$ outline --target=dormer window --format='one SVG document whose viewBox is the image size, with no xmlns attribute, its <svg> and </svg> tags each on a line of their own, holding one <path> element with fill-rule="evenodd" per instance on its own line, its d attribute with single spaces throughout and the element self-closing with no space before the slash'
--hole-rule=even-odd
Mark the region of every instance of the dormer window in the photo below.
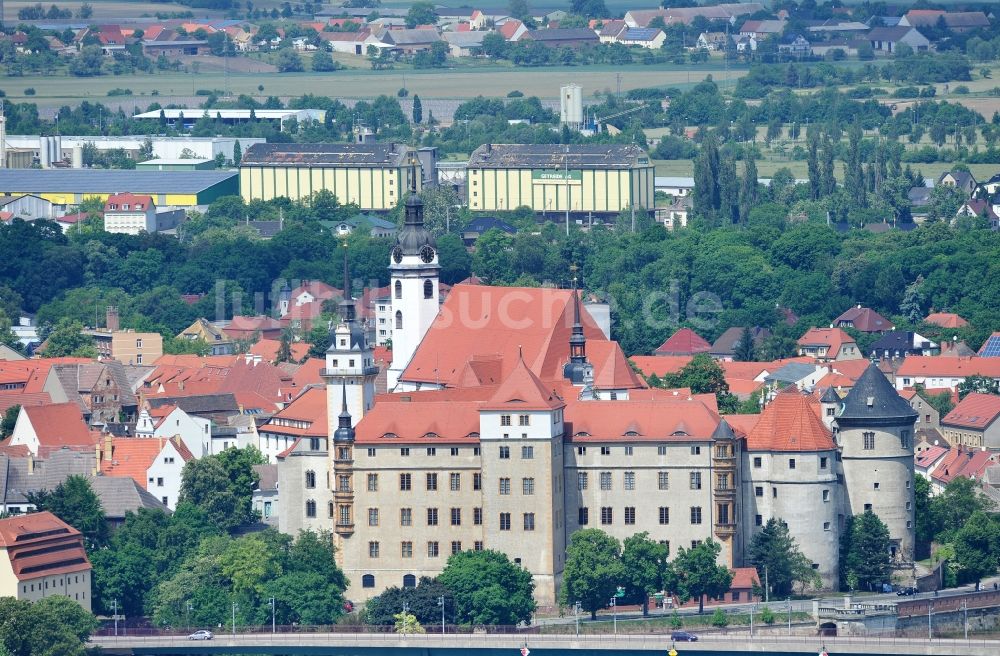
<svg viewBox="0 0 1000 656">
<path fill-rule="evenodd" d="M 674 436 L 688 436 L 689 434 L 684 431 L 680 430 L 672 432 L 671 435 Z"/>
<path fill-rule="evenodd" d="M 639 436 L 639 433 L 635 431 L 625 431 L 624 436 L 628 437 L 632 437 Z"/>
<path fill-rule="evenodd" d="M 383 438 L 389 439 L 393 439 L 398 438 L 397 434 L 391 432 L 387 432 L 382 435 Z"/>
<path fill-rule="evenodd" d="M 129 210 L 129 204 L 125 203 L 127 204 L 123 204 L 122 207 L 123 210 Z"/>
<path fill-rule="evenodd" d="M 440 437 L 437 433 L 433 432 L 428 432 L 423 435 L 424 438 L 436 438 Z"/>
</svg>

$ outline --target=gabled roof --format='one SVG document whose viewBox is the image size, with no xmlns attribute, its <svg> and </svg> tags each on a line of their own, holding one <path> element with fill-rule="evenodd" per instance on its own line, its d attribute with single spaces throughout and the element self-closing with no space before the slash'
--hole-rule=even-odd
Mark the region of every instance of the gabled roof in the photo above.
<svg viewBox="0 0 1000 656">
<path fill-rule="evenodd" d="M 41 447 L 58 448 L 62 446 L 75 447 L 88 447 L 94 445 L 94 438 L 91 434 L 85 422 L 78 406 L 74 403 L 62 403 L 40 406 L 23 406 L 21 412 L 26 413 L 35 432 Z"/>
<path fill-rule="evenodd" d="M 960 328 L 968 325 L 967 321 L 959 315 L 954 313 L 938 312 L 934 313 L 930 313 L 923 321 L 946 328 Z"/>
<path fill-rule="evenodd" d="M 892 329 L 892 324 L 878 313 L 869 308 L 858 306 L 847 310 L 835 319 L 833 323 L 835 326 L 843 322 L 849 323 L 856 329 L 862 332 L 882 332 Z"/>
<path fill-rule="evenodd" d="M 984 430 L 1000 416 L 1000 396 L 990 394 L 970 393 L 941 420 L 942 425 L 955 426 L 963 428 L 978 430 Z"/>
<path fill-rule="evenodd" d="M 643 391 L 639 400 L 599 401 L 584 401 L 569 397 L 566 413 L 566 435 L 571 442 L 645 441 L 709 441 L 718 427 L 720 419 L 717 413 L 706 405 L 701 398 L 686 396 L 674 396 L 646 394 L 650 391 Z"/>
<path fill-rule="evenodd" d="M 549 29 L 540 29 L 527 32 L 522 38 L 528 39 L 543 43 L 548 42 L 577 41 L 584 42 L 598 42 L 598 36 L 593 30 L 586 28 L 551 28 Z"/>
<path fill-rule="evenodd" d="M 884 334 L 869 347 L 869 351 L 876 353 L 884 351 L 888 351 L 893 354 L 897 353 L 902 356 L 906 355 L 908 351 L 915 350 L 920 350 L 926 348 L 937 348 L 937 343 L 911 331 L 891 331 Z"/>
<path fill-rule="evenodd" d="M 824 424 L 817 413 L 815 397 L 799 392 L 793 385 L 778 393 L 775 397 L 764 409 L 757 424 L 751 429 L 747 436 L 747 451 L 777 451 L 786 452 L 831 451 L 836 449 L 831 432 Z"/>
<path fill-rule="evenodd" d="M 712 345 L 689 328 L 681 328 L 672 335 L 654 351 L 655 355 L 667 355 L 669 356 L 688 355 L 711 351 Z"/>
<path fill-rule="evenodd" d="M 743 327 L 733 326 L 724 331 L 714 342 L 710 351 L 713 356 L 726 356 L 733 355 L 737 347 L 740 343 L 743 333 Z M 759 345 L 765 339 L 769 337 L 771 333 L 767 328 L 753 327 L 751 330 L 751 338 L 755 345 Z"/>
<path fill-rule="evenodd" d="M 930 357 L 914 356 L 906 358 L 897 371 L 897 378 L 904 377 L 938 377 L 961 378 L 976 375 L 981 375 L 993 378 L 1000 378 L 1000 358 L 994 357 Z"/>
<path fill-rule="evenodd" d="M 275 362 L 281 345 L 280 340 L 262 338 L 250 348 L 249 353 L 260 357 L 269 362 Z M 292 342 L 290 346 L 291 355 L 293 360 L 301 361 L 307 358 L 309 353 L 310 345 L 305 342 Z"/>
<path fill-rule="evenodd" d="M 873 362 L 868 367 L 845 398 L 837 416 L 838 423 L 843 420 L 876 421 L 885 420 L 914 421 L 918 415 L 906 400 L 901 397 L 878 367 Z"/>
<path fill-rule="evenodd" d="M 848 344 L 855 343 L 855 340 L 848 334 L 840 328 L 810 328 L 804 335 L 797 340 L 798 345 L 803 346 L 825 346 L 832 352 L 839 352 L 843 345 Z"/>
<path fill-rule="evenodd" d="M 262 432 L 277 433 L 299 437 L 326 437 L 329 431 L 328 422 L 327 395 L 325 387 L 312 387 L 306 390 L 284 408 L 278 412 L 259 429 Z M 291 423 L 296 425 L 287 425 Z"/>
<path fill-rule="evenodd" d="M 925 470 L 933 465 L 948 452 L 947 448 L 940 446 L 932 446 L 915 455 L 915 466 Z"/>
<path fill-rule="evenodd" d="M 112 443 L 111 461 L 102 457 L 100 464 L 100 470 L 103 475 L 115 477 L 128 477 L 132 479 L 141 487 L 145 489 L 147 485 L 147 472 L 166 447 L 168 441 L 177 450 L 182 460 L 186 462 L 192 459 L 192 455 L 179 439 L 173 437 L 168 440 L 156 438 L 113 438 Z"/>
<path fill-rule="evenodd" d="M 90 564 L 85 551 L 81 533 L 48 511 L 15 516 L 0 520 L 0 547 L 5 548 L 5 555 L 16 578 L 20 581 L 56 575 L 90 570 Z"/>
<path fill-rule="evenodd" d="M 565 403 L 551 390 L 547 388 L 527 366 L 521 357 L 513 370 L 503 381 L 492 396 L 482 408 L 486 410 L 529 411 L 548 411 L 563 407 Z"/>
<path fill-rule="evenodd" d="M 151 208 L 155 209 L 155 205 L 151 196 L 147 195 L 136 195 L 131 193 L 111 194 L 105 202 L 104 209 L 105 213 L 112 212 L 133 211 L 138 210 L 145 211 Z M 129 210 L 124 210 L 125 206 L 128 206 Z"/>
</svg>

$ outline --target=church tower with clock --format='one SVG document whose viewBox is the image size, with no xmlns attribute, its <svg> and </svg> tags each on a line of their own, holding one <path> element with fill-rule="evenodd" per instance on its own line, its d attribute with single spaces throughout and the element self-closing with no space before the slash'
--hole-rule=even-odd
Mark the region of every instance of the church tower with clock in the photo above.
<svg viewBox="0 0 1000 656">
<path fill-rule="evenodd" d="M 404 226 L 398 234 L 389 265 L 391 277 L 390 283 L 392 335 L 392 361 L 387 374 L 387 387 L 389 391 L 410 391 L 405 385 L 399 384 L 399 379 L 439 311 L 439 263 L 435 240 L 424 225 L 424 206 L 415 189 L 417 170 L 413 165 L 410 170 L 410 192 L 405 201 L 405 213 Z"/>
</svg>

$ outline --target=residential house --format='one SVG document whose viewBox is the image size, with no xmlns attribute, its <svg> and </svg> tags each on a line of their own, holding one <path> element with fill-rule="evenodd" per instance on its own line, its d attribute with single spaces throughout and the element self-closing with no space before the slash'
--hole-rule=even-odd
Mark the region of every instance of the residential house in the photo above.
<svg viewBox="0 0 1000 656">
<path fill-rule="evenodd" d="M 549 47 L 560 47 L 579 48 L 590 45 L 596 45 L 600 43 L 599 38 L 593 30 L 586 28 L 551 28 L 530 31 L 524 34 L 520 39 L 538 42 Z"/>
<path fill-rule="evenodd" d="M 358 214 L 339 222 L 320 222 L 324 226 L 329 228 L 339 237 L 347 236 L 356 230 L 375 238 L 382 238 L 395 237 L 399 227 L 393 222 L 371 214 Z M 462 33 L 466 35 L 475 33 Z"/>
<path fill-rule="evenodd" d="M 869 32 L 866 38 L 874 51 L 886 54 L 895 54 L 902 43 L 906 45 L 916 52 L 928 51 L 930 47 L 930 41 L 916 29 L 912 27 L 899 25 L 895 27 L 876 27 Z"/>
<path fill-rule="evenodd" d="M 53 451 L 65 448 L 78 451 L 92 451 L 95 440 L 84 419 L 79 407 L 76 403 L 56 403 L 41 406 L 26 405 L 21 407 L 8 442 L 10 446 L 24 445 L 33 457 L 46 457 Z"/>
<path fill-rule="evenodd" d="M 97 29 L 96 37 L 100 44 L 102 51 L 105 56 L 112 56 L 118 53 L 124 53 L 127 42 L 125 37 L 119 25 L 100 25 Z"/>
<path fill-rule="evenodd" d="M 968 171 L 957 170 L 953 170 L 942 173 L 937 180 L 936 186 L 954 187 L 960 191 L 966 196 L 970 196 L 975 190 L 978 184 L 972 173 Z"/>
<path fill-rule="evenodd" d="M 996 358 L 1000 357 L 1000 332 L 993 332 L 984 342 L 977 353 L 979 356 L 987 358 Z"/>
<path fill-rule="evenodd" d="M 942 22 L 948 30 L 957 33 L 961 33 L 990 28 L 989 18 L 981 11 L 949 12 L 939 10 L 917 9 L 912 9 L 900 18 L 899 25 L 914 27 L 936 28 Z"/>
<path fill-rule="evenodd" d="M 985 181 L 982 185 L 986 192 L 992 196 L 996 194 L 1000 189 L 1000 173 L 991 176 L 986 182 Z"/>
<path fill-rule="evenodd" d="M 178 439 L 183 447 L 196 458 L 210 455 L 211 421 L 207 418 L 189 414 L 179 407 L 172 405 L 162 405 L 157 407 L 142 408 L 139 413 L 135 428 L 135 437 L 140 438 L 160 440 L 167 439 Z"/>
<path fill-rule="evenodd" d="M 723 32 L 702 32 L 698 37 L 696 41 L 696 48 L 711 51 L 721 51 L 726 49 L 726 42 L 729 37 Z"/>
<path fill-rule="evenodd" d="M 968 376 L 983 376 L 1000 382 L 1000 357 L 951 357 L 940 356 L 936 357 L 907 357 L 896 371 L 896 388 L 902 389 L 920 385 L 927 389 L 947 388 L 953 390 Z"/>
<path fill-rule="evenodd" d="M 735 38 L 735 48 L 738 53 L 755 52 L 758 46 L 758 41 L 756 37 L 748 36 L 740 36 Z"/>
<path fill-rule="evenodd" d="M 177 339 L 183 339 L 191 341 L 201 341 L 209 345 L 209 355 L 225 355 L 232 354 L 235 350 L 235 342 L 225 335 L 224 331 L 203 318 L 199 318 L 189 327 L 177 335 Z"/>
<path fill-rule="evenodd" d="M 654 351 L 654 355 L 661 356 L 689 356 L 701 353 L 705 353 L 711 351 L 712 345 L 689 328 L 681 328 L 672 335 Z"/>
<path fill-rule="evenodd" d="M 253 469 L 258 474 L 258 482 L 252 494 L 252 507 L 260 516 L 264 524 L 277 528 L 280 514 L 280 499 L 278 487 L 278 477 L 277 466 L 273 464 L 254 465 Z"/>
<path fill-rule="evenodd" d="M 891 331 L 884 334 L 870 346 L 869 357 L 880 359 L 900 359 L 911 355 L 922 356 L 937 356 L 940 352 L 940 345 L 912 331 Z"/>
<path fill-rule="evenodd" d="M 285 326 L 279 321 L 267 316 L 249 316 L 235 315 L 223 329 L 226 336 L 235 341 L 245 340 L 254 341 L 259 338 L 272 339 L 279 339 Z"/>
<path fill-rule="evenodd" d="M 480 216 L 475 218 L 466 225 L 462 233 L 462 238 L 466 247 L 472 247 L 481 236 L 490 230 L 498 230 L 507 234 L 512 235 L 517 233 L 516 227 L 502 220 L 495 217 Z"/>
<path fill-rule="evenodd" d="M 405 54 L 411 54 L 430 49 L 433 44 L 442 40 L 440 35 L 436 29 L 421 28 L 416 29 L 401 29 L 385 30 L 378 38 L 390 49 Z"/>
<path fill-rule="evenodd" d="M 785 55 L 796 57 L 806 57 L 812 55 L 812 48 L 810 42 L 800 34 L 786 36 L 778 46 L 778 52 Z"/>
<path fill-rule="evenodd" d="M 798 355 L 812 357 L 824 362 L 859 359 L 863 356 L 854 339 L 840 328 L 833 327 L 831 328 L 811 328 L 797 341 L 798 347 Z"/>
<path fill-rule="evenodd" d="M 948 484 L 957 478 L 968 478 L 972 480 L 982 480 L 987 469 L 996 465 L 998 455 L 994 452 L 979 450 L 970 450 L 960 446 L 956 447 L 952 446 L 946 454 L 935 463 L 930 473 L 931 495 L 938 495 L 944 492 Z"/>
<path fill-rule="evenodd" d="M 908 389 L 899 391 L 901 397 L 908 401 L 912 407 L 918 414 L 915 430 L 940 430 L 940 412 L 924 398 L 920 393 L 913 389 Z"/>
<path fill-rule="evenodd" d="M 159 499 L 163 506 L 174 511 L 179 498 L 183 468 L 187 462 L 193 459 L 193 455 L 180 439 L 116 438 L 106 434 L 96 447 L 102 476 L 131 478 L 142 488 Z"/>
<path fill-rule="evenodd" d="M 483 51 L 483 41 L 485 36 L 491 32 L 484 31 L 469 31 L 465 32 L 447 32 L 443 34 L 443 39 L 449 44 L 449 53 L 454 57 L 469 57 L 482 55 Z"/>
<path fill-rule="evenodd" d="M 137 235 L 142 232 L 153 233 L 157 231 L 156 214 L 156 207 L 150 195 L 120 194 L 113 194 L 107 198 L 104 208 L 104 224 L 106 232 Z"/>
<path fill-rule="evenodd" d="M 274 463 L 280 454 L 291 448 L 295 442 L 301 439 L 311 442 L 313 447 L 317 448 L 320 441 L 325 442 L 328 431 L 326 389 L 322 386 L 315 386 L 304 391 L 286 407 L 275 414 L 259 428 L 261 451 L 269 462 Z"/>
<path fill-rule="evenodd" d="M 969 198 L 959 208 L 956 213 L 956 219 L 960 217 L 977 218 L 982 218 L 988 221 L 992 229 L 996 229 L 1000 223 L 1000 217 L 996 212 L 993 205 L 988 200 L 974 199 Z M 953 218 L 952 222 L 953 226 L 957 222 Z"/>
<path fill-rule="evenodd" d="M 659 207 L 654 209 L 654 216 L 655 220 L 669 230 L 687 226 L 689 215 L 692 209 L 693 203 L 690 196 L 681 196 L 672 198 L 671 204 L 665 207 Z"/>
<path fill-rule="evenodd" d="M 654 189 L 655 191 L 664 193 L 674 198 L 683 197 L 688 195 L 693 191 L 694 185 L 694 179 L 691 177 L 655 176 L 654 179 Z"/>
<path fill-rule="evenodd" d="M 813 363 L 799 362 L 789 362 L 768 373 L 764 378 L 764 382 L 768 384 L 772 390 L 779 390 L 789 386 L 794 386 L 801 390 L 812 390 L 827 374 L 828 370 L 824 367 Z"/>
<path fill-rule="evenodd" d="M 973 449 L 987 449 L 1000 452 L 1000 412 L 1000 396 L 989 394 L 969 393 L 940 421 L 941 431 L 950 444 L 963 446 Z"/>
<path fill-rule="evenodd" d="M 509 42 L 515 42 L 519 40 L 528 32 L 528 28 L 519 19 L 508 19 L 498 26 L 497 31 Z"/>
<path fill-rule="evenodd" d="M 689 25 L 698 17 L 702 17 L 710 21 L 717 20 L 725 20 L 733 24 L 739 16 L 747 16 L 765 10 L 763 4 L 756 2 L 730 3 L 679 8 L 672 8 L 632 10 L 625 13 L 624 20 L 631 27 L 648 27 L 650 22 L 656 18 L 661 18 L 666 25 L 680 24 Z"/>
<path fill-rule="evenodd" d="M 152 413 L 157 408 L 164 406 L 173 406 L 181 408 L 186 414 L 208 420 L 214 424 L 224 425 L 228 423 L 228 418 L 240 413 L 239 406 L 233 393 L 214 393 L 212 394 L 201 394 L 186 396 L 160 396 L 146 399 Z"/>
<path fill-rule="evenodd" d="M 623 20 L 609 20 L 604 22 L 599 30 L 596 30 L 600 41 L 603 44 L 615 43 L 617 38 L 627 27 Z"/>
<path fill-rule="evenodd" d="M 720 335 L 713 344 L 709 352 L 715 359 L 726 361 L 732 361 L 741 342 L 743 335 L 743 327 L 734 326 L 729 328 Z M 755 348 L 759 348 L 767 338 L 771 336 L 770 330 L 756 326 L 750 329 L 751 338 Z"/>
<path fill-rule="evenodd" d="M 957 329 L 968 326 L 968 322 L 964 318 L 957 314 L 944 312 L 933 312 L 924 318 L 924 322 L 945 328 Z"/>
<path fill-rule="evenodd" d="M 666 38 L 664 31 L 658 28 L 636 28 L 626 27 L 623 31 L 618 34 L 614 42 L 623 45 L 630 47 L 639 47 L 649 49 L 657 49 L 661 48 Z"/>
<path fill-rule="evenodd" d="M 371 31 L 367 29 L 363 29 L 356 32 L 321 32 L 318 37 L 326 44 L 328 49 L 334 52 L 357 55 L 366 55 L 366 41 L 371 35 Z"/>
<path fill-rule="evenodd" d="M 89 613 L 92 606 L 91 566 L 87 556 L 82 534 L 77 530 L 48 511 L 0 519 L 0 597 L 10 597 L 21 600 L 35 601 L 52 596 L 65 596 L 77 602 Z"/>
<path fill-rule="evenodd" d="M 891 323 L 872 309 L 860 306 L 860 304 L 845 311 L 834 320 L 830 327 L 845 328 L 852 328 L 864 333 L 884 333 L 894 329 Z"/>
<path fill-rule="evenodd" d="M 133 392 L 131 383 L 122 364 L 115 360 L 94 363 L 61 364 L 51 367 L 42 390 L 49 394 L 54 403 L 75 403 L 88 423 L 92 426 L 134 421 L 138 411 L 138 401 Z"/>
<path fill-rule="evenodd" d="M 815 25 L 810 25 L 806 28 L 808 32 L 815 34 L 838 35 L 848 37 L 853 37 L 858 35 L 862 35 L 870 30 L 870 26 L 862 22 L 856 21 L 845 21 L 832 18 Z"/>
<path fill-rule="evenodd" d="M 739 32 L 739 36 L 749 37 L 759 41 L 768 38 L 779 36 L 783 33 L 786 22 L 781 20 L 749 20 L 744 22 Z"/>
</svg>

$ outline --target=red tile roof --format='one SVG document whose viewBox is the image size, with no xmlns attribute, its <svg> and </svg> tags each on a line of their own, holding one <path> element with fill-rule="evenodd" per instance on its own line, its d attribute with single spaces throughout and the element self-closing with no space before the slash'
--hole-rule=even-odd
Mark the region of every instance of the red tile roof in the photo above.
<svg viewBox="0 0 1000 656">
<path fill-rule="evenodd" d="M 565 413 L 568 439 L 574 442 L 639 441 L 688 441 L 709 439 L 719 424 L 719 415 L 698 396 L 692 397 L 675 397 L 643 398 L 639 400 L 621 400 L 612 402 L 584 401 L 574 398 L 568 398 L 568 406 Z"/>
<path fill-rule="evenodd" d="M 923 321 L 946 328 L 960 328 L 968 325 L 967 320 L 957 314 L 953 313 L 938 312 L 929 314 Z"/>
<path fill-rule="evenodd" d="M 833 324 L 836 326 L 843 322 L 849 323 L 856 329 L 862 332 L 882 332 L 890 330 L 893 328 L 892 324 L 886 319 L 872 309 L 858 306 L 848 309 L 834 320 Z"/>
<path fill-rule="evenodd" d="M 785 452 L 828 451 L 836 449 L 831 431 L 826 428 L 816 410 L 818 403 L 814 397 L 800 393 L 795 386 L 790 386 L 778 393 L 775 397 L 764 409 L 759 420 L 747 436 L 747 449 L 751 451 L 781 451 Z"/>
<path fill-rule="evenodd" d="M 50 405 L 52 402 L 49 394 L 44 392 L 32 393 L 20 393 L 14 392 L 12 393 L 4 393 L 0 394 L 0 412 L 5 412 L 11 407 L 15 405 L 25 406 L 34 405 L 38 406 L 43 405 Z"/>
<path fill-rule="evenodd" d="M 632 368 L 617 342 L 605 341 L 598 341 L 587 344 L 587 356 L 594 369 L 594 387 L 598 389 L 633 389 L 646 387 L 645 383 L 641 378 Z"/>
<path fill-rule="evenodd" d="M 954 408 L 946 416 L 940 419 L 943 425 L 955 426 L 978 430 L 985 430 L 1000 414 L 1000 396 L 988 394 L 970 393 Z"/>
<path fill-rule="evenodd" d="M 501 25 L 498 31 L 504 38 L 508 40 L 512 38 L 522 25 L 522 22 L 516 19 L 507 20 L 503 25 Z"/>
<path fill-rule="evenodd" d="M 377 444 L 389 446 L 409 443 L 445 444 L 478 443 L 480 426 L 479 413 L 481 402 L 475 401 L 440 400 L 422 400 L 418 402 L 382 402 L 383 397 L 379 397 L 375 405 L 356 426 L 356 442 L 360 444 Z M 391 394 L 386 396 L 408 396 L 410 395 Z"/>
<path fill-rule="evenodd" d="M 488 410 L 529 411 L 547 411 L 563 407 L 565 403 L 533 373 L 529 370 L 523 359 L 519 359 L 514 370 L 508 375 L 483 407 Z"/>
<path fill-rule="evenodd" d="M 945 486 L 956 478 L 961 477 L 976 479 L 981 478 L 986 468 L 996 463 L 997 454 L 987 451 L 967 451 L 960 448 L 951 448 L 931 474 L 932 479 Z"/>
<path fill-rule="evenodd" d="M 839 328 L 811 328 L 796 342 L 801 346 L 827 346 L 829 354 L 836 354 L 844 344 L 856 342 L 853 338 L 843 330 Z"/>
<path fill-rule="evenodd" d="M 636 355 L 631 357 L 631 361 L 640 369 L 645 376 L 650 376 L 655 375 L 661 378 L 666 375 L 678 372 L 691 361 L 692 356 L 664 356 L 660 355 L 652 356 L 642 356 Z"/>
<path fill-rule="evenodd" d="M 753 588 L 755 584 L 760 586 L 759 578 L 755 567 L 745 567 L 732 569 L 733 576 L 730 589 L 737 589 L 741 590 Z"/>
<path fill-rule="evenodd" d="M 280 348 L 281 341 L 277 339 L 270 339 L 262 338 L 249 349 L 249 353 L 261 357 L 269 362 L 275 362 Z M 308 356 L 310 345 L 304 342 L 293 342 L 290 346 L 291 355 L 293 360 L 301 361 Z"/>
<path fill-rule="evenodd" d="M 935 463 L 939 459 L 948 452 L 947 448 L 939 446 L 932 446 L 927 449 L 915 455 L 915 466 L 925 470 Z"/>
<path fill-rule="evenodd" d="M 994 358 L 972 357 L 968 358 L 956 357 L 941 357 L 911 356 L 904 359 L 896 374 L 896 378 L 907 377 L 939 377 L 962 378 L 975 375 L 980 375 L 995 378 L 1000 378 L 1000 358 Z"/>
<path fill-rule="evenodd" d="M 102 450 L 100 464 L 100 471 L 104 476 L 129 477 L 145 490 L 148 482 L 147 473 L 149 469 L 155 462 L 166 446 L 167 440 L 160 438 L 113 438 L 111 460 L 106 460 Z M 170 438 L 169 441 L 176 449 L 184 462 L 189 461 L 193 456 L 178 438 Z"/>
<path fill-rule="evenodd" d="M 14 574 L 20 582 L 55 575 L 91 570 L 84 547 L 81 533 L 48 511 L 14 516 L 0 521 L 0 547 L 4 548 Z"/>
<path fill-rule="evenodd" d="M 111 194 L 105 202 L 104 209 L 105 213 L 117 211 L 131 211 L 136 210 L 145 211 L 154 206 L 153 198 L 148 195 L 136 195 L 131 193 Z M 130 210 L 124 210 L 125 205 L 129 206 Z"/>
<path fill-rule="evenodd" d="M 94 440 L 84 420 L 79 407 L 76 403 L 62 403 L 40 406 L 22 406 L 22 412 L 26 412 L 41 447 L 58 448 L 64 446 L 75 447 L 90 446 L 94 445 Z"/>
<path fill-rule="evenodd" d="M 681 328 L 672 335 L 662 344 L 655 350 L 654 355 L 661 355 L 674 356 L 683 355 L 693 355 L 699 353 L 711 351 L 711 344 L 689 328 Z"/>
<path fill-rule="evenodd" d="M 327 437 L 329 431 L 327 411 L 327 393 L 324 387 L 308 388 L 261 427 L 259 431 L 299 437 Z M 282 425 L 290 422 L 303 423 L 307 425 Z"/>
</svg>

